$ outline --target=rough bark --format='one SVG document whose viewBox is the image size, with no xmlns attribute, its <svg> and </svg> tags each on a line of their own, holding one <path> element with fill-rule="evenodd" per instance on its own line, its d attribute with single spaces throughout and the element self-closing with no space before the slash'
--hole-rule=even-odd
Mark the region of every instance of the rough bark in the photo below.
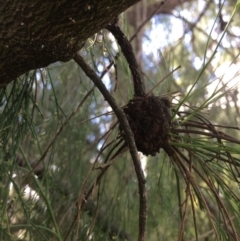
<svg viewBox="0 0 240 241">
<path fill-rule="evenodd" d="M 0 88 L 1 88 L 22 74 L 32 69 L 44 67 L 56 61 L 69 61 L 73 56 L 83 45 L 87 38 L 106 26 L 111 20 L 132 5 L 139 1 L 139 0 L 43 0 L 0 0 L 0 49 L 1 53 L 0 58 Z"/>
</svg>

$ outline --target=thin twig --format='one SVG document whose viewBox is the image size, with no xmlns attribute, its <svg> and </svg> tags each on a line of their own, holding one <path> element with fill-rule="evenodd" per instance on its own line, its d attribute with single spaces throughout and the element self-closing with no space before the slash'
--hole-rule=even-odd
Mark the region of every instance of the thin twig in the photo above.
<svg viewBox="0 0 240 241">
<path fill-rule="evenodd" d="M 116 115 L 125 133 L 126 138 L 132 158 L 135 169 L 138 181 L 139 193 L 140 202 L 139 213 L 139 232 L 138 241 L 145 241 L 146 230 L 147 208 L 147 199 L 146 188 L 145 184 L 146 182 L 139 158 L 133 134 L 127 119 L 123 111 L 118 105 L 115 100 L 111 95 L 101 80 L 91 68 L 83 59 L 80 54 L 75 54 L 74 59 L 78 65 L 82 68 L 86 75 L 91 79 L 102 94 L 105 99 L 109 104 L 112 108 Z"/>
<path fill-rule="evenodd" d="M 129 40 L 130 43 L 133 39 L 134 39 L 144 26 L 144 24 L 145 26 L 157 12 L 162 6 L 166 1 L 160 1 L 159 5 L 155 8 L 149 16 L 141 23 L 136 32 L 132 36 Z"/>
<path fill-rule="evenodd" d="M 214 138 L 220 138 L 220 139 L 228 141 L 232 143 L 240 144 L 240 140 L 236 139 L 232 137 L 225 136 L 220 134 L 208 133 L 203 131 L 193 130 L 178 129 L 174 129 L 174 133 L 181 133 L 196 134 L 200 135 L 207 136 Z"/>
<path fill-rule="evenodd" d="M 238 240 L 238 235 L 233 224 L 229 214 L 222 200 L 219 196 L 218 190 L 216 188 L 213 181 L 212 181 L 211 177 L 205 177 L 200 171 L 197 167 L 193 166 L 193 169 L 202 180 L 209 188 L 211 192 L 214 196 L 218 204 L 220 213 L 227 219 L 227 223 L 230 225 L 231 231 L 231 235 L 233 236 L 234 240 Z M 202 201 L 204 201 L 204 204 L 207 210 L 210 211 L 209 205 L 207 203 L 206 199 L 203 194 L 202 192 L 199 192 L 202 198 Z M 189 163 L 189 161 L 177 148 L 173 147 L 176 152 L 188 163 Z M 211 168 L 207 165 L 204 167 L 207 167 L 210 171 L 210 173 L 214 173 L 215 177 L 217 174 L 212 170 L 209 169 Z M 198 158 L 199 157 L 195 155 L 195 159 L 196 158 L 200 161 L 202 160 Z M 218 236 L 218 232 L 216 231 L 215 233 L 217 237 Z M 211 217 L 210 219 L 211 223 L 213 224 Z M 220 240 L 218 237 L 217 240 Z"/>
<path fill-rule="evenodd" d="M 24 184 L 28 183 L 28 181 L 30 177 L 34 172 L 34 171 L 38 165 L 42 162 L 53 145 L 58 137 L 65 127 L 77 112 L 82 106 L 85 102 L 86 100 L 94 90 L 95 88 L 95 86 L 93 86 L 84 97 L 77 107 L 65 121 L 61 126 L 53 139 L 48 146 L 43 154 L 38 161 L 37 160 L 35 164 L 32 168 L 32 169 L 23 182 Z"/>
<path fill-rule="evenodd" d="M 178 67 L 174 69 L 169 73 L 155 85 L 152 89 L 147 92 L 147 95 L 150 95 L 155 88 L 167 78 L 177 70 L 182 67 L 180 66 L 178 66 Z"/>
<path fill-rule="evenodd" d="M 182 176 L 185 180 L 186 184 L 187 183 L 186 179 L 186 178 L 190 177 L 187 180 L 191 180 L 191 184 L 199 198 L 199 202 L 201 201 L 200 205 L 204 204 L 203 205 L 203 207 L 205 207 L 208 216 L 214 230 L 214 232 L 216 236 L 216 240 L 220 240 L 218 236 L 218 234 L 216 226 L 214 222 L 213 221 L 211 213 L 202 194 L 202 193 L 194 179 L 195 178 L 191 178 L 187 168 L 185 166 L 184 161 L 188 163 L 188 160 L 181 151 L 177 148 L 173 146 L 174 152 L 175 150 L 174 157 L 172 160 L 178 167 L 180 171 L 181 170 L 183 175 Z M 201 174 L 197 173 L 202 180 L 205 181 Z M 193 169 L 197 172 L 197 170 L 193 165 Z M 205 183 L 208 185 L 208 182 Z"/>
<path fill-rule="evenodd" d="M 80 217 L 80 213 L 81 211 L 88 202 L 89 201 L 89 197 L 91 196 L 93 192 L 95 187 L 99 184 L 102 178 L 108 169 L 110 165 L 110 164 L 105 166 L 97 177 L 95 181 L 92 185 L 91 187 L 85 195 L 85 192 L 87 181 L 89 178 L 90 174 L 94 168 L 96 162 L 98 158 L 98 156 L 95 160 L 94 164 L 91 167 L 86 177 L 80 190 L 82 190 L 82 192 L 79 196 L 77 202 L 78 210 L 72 222 L 64 239 L 64 241 L 67 241 L 77 221 Z M 123 144 L 111 158 L 110 157 L 110 156 L 113 151 L 120 142 L 119 142 L 111 149 L 106 158 L 105 162 L 110 163 L 118 157 L 123 153 L 126 146 L 126 143 Z"/>
</svg>

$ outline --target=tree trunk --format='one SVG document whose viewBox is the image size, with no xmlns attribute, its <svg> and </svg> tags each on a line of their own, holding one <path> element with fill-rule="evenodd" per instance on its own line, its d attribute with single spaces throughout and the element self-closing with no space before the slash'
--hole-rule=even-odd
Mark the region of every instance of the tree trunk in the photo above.
<svg viewBox="0 0 240 241">
<path fill-rule="evenodd" d="M 28 71 L 34 69 L 44 67 L 57 61 L 69 61 L 73 56 L 84 44 L 87 38 L 103 28 L 115 17 L 140 0 L 116 0 L 112 1 L 108 0 L 0 0 L 0 49 L 1 53 L 0 58 L 0 89 L 11 81 Z"/>
</svg>

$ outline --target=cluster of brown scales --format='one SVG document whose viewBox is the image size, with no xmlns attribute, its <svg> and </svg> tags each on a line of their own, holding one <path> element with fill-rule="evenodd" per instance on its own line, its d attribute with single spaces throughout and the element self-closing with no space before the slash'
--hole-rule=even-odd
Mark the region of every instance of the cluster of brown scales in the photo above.
<svg viewBox="0 0 240 241">
<path fill-rule="evenodd" d="M 163 97 L 150 96 L 146 95 L 141 97 L 134 97 L 123 109 L 127 117 L 135 139 L 137 149 L 145 155 L 150 155 L 155 156 L 159 152 L 160 148 L 166 147 L 168 142 L 169 134 L 171 123 L 171 118 L 169 110 L 170 106 L 170 102 L 168 98 Z"/>
</svg>

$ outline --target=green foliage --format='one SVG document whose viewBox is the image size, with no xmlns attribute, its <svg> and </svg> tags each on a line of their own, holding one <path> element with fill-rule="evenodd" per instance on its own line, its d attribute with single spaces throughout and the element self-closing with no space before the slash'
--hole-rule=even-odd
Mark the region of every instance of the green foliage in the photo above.
<svg viewBox="0 0 240 241">
<path fill-rule="evenodd" d="M 128 152 L 119 136 L 119 129 L 116 118 L 107 102 L 75 62 L 71 61 L 67 63 L 55 63 L 49 67 L 29 72 L 0 91 L 1 108 L 0 121 L 0 211 L 1 215 L 0 240 L 135 240 L 138 234 L 138 224 L 139 196 L 136 175 Z M 194 26 L 188 22 L 196 20 L 191 16 L 184 17 L 188 8 L 179 8 L 178 18 L 185 23 L 185 31 L 180 39 L 173 41 L 175 16 L 164 16 L 166 25 L 155 16 L 155 25 L 163 25 L 162 38 L 168 39 L 156 51 L 148 55 L 141 51 L 146 92 L 159 84 L 152 92 L 156 95 L 169 96 L 172 100 L 171 112 L 173 125 L 170 136 L 170 144 L 175 152 L 170 157 L 161 149 L 160 153 L 154 157 L 142 157 L 147 180 L 148 206 L 147 240 L 200 240 L 200 236 L 211 240 L 235 240 L 240 230 L 238 217 L 240 213 L 239 204 L 239 129 L 235 126 L 239 120 L 237 88 L 231 86 L 230 80 L 218 75 L 218 69 L 227 62 L 229 67 L 239 64 L 238 41 L 233 35 L 239 3 L 233 8 L 230 1 L 221 8 L 213 4 L 202 14 L 193 1 L 185 4 L 196 16 L 202 16 Z M 87 42 L 81 53 L 99 76 L 113 60 L 115 64 L 104 77 L 103 81 L 120 106 L 125 105 L 133 96 L 132 78 L 127 63 L 107 31 L 103 30 Z M 220 38 L 214 38 L 220 14 L 226 14 L 230 20 L 220 32 Z M 126 17 L 122 28 L 129 31 L 128 36 L 133 35 L 133 29 L 128 25 Z M 150 35 L 154 24 L 147 24 L 144 32 Z M 162 79 L 180 64 L 182 69 L 173 72 L 166 80 Z M 172 33 L 166 31 L 170 26 Z"/>
</svg>

